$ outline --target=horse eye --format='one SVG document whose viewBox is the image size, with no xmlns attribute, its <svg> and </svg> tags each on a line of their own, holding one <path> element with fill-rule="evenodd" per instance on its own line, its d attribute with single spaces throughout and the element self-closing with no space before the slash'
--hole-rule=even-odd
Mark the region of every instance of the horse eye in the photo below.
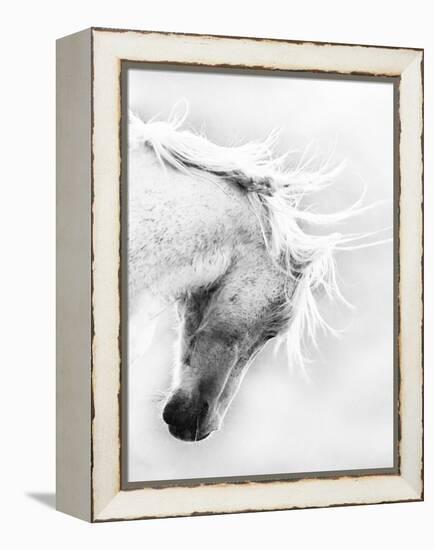
<svg viewBox="0 0 434 550">
<path fill-rule="evenodd" d="M 267 340 L 272 338 L 278 335 L 278 330 L 276 329 L 268 329 L 265 334 L 265 336 Z"/>
</svg>

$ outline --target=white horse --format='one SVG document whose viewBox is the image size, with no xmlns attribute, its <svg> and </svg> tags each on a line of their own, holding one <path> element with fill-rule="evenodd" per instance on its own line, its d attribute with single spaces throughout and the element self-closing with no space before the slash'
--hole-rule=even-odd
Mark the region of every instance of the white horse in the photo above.
<svg viewBox="0 0 434 550">
<path fill-rule="evenodd" d="M 146 123 L 130 113 L 128 131 L 128 289 L 130 348 L 133 338 L 146 341 L 149 324 L 142 322 L 152 316 L 145 308 L 150 293 L 176 305 L 179 321 L 179 340 L 171 390 L 164 407 L 163 418 L 173 436 L 185 441 L 199 441 L 221 427 L 224 416 L 252 360 L 272 337 L 286 344 L 289 361 L 302 363 L 305 338 L 315 341 L 315 331 L 318 327 L 329 328 L 319 312 L 317 300 L 323 290 L 330 297 L 341 296 L 336 282 L 334 254 L 337 250 L 358 247 L 350 243 L 364 236 L 334 233 L 318 236 L 309 232 L 305 227 L 329 224 L 346 219 L 362 210 L 361 199 L 343 212 L 329 215 L 316 214 L 300 205 L 303 197 L 323 188 L 332 180 L 340 167 L 331 168 L 328 161 L 315 171 L 302 164 L 292 170 L 285 168 L 285 157 L 275 157 L 273 150 L 276 134 L 261 143 L 250 143 L 237 147 L 222 147 L 193 132 L 181 129 L 186 116 L 172 116 L 168 122 L 152 121 Z"/>
</svg>

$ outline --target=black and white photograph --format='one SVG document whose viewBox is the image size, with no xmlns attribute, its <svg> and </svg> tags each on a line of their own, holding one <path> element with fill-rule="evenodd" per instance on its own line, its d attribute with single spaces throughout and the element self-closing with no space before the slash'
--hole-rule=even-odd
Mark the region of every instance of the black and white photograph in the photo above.
<svg viewBox="0 0 434 550">
<path fill-rule="evenodd" d="M 434 507 L 433 363 L 434 281 L 434 163 L 430 161 L 434 131 L 434 36 L 428 2 L 345 2 L 334 0 L 199 3 L 195 1 L 22 1 L 2 3 L 4 79 L 2 99 L 2 330 L 2 520 L 1 549 L 126 550 L 142 545 L 152 550 L 265 550 L 284 547 L 307 550 L 402 550 L 430 548 Z"/>
<path fill-rule="evenodd" d="M 362 474 L 394 472 L 397 466 L 396 271 L 394 228 L 396 185 L 396 88 L 390 79 L 293 73 L 126 63 L 122 75 L 122 268 L 122 450 L 125 487 L 138 487 L 149 482 L 307 477 L 311 475 Z"/>
</svg>

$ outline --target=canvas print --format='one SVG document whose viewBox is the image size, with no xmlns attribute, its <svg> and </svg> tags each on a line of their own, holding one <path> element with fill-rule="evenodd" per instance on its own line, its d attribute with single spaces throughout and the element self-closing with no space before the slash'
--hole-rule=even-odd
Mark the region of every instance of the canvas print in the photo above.
<svg viewBox="0 0 434 550">
<path fill-rule="evenodd" d="M 197 481 L 321 475 L 391 471 L 396 467 L 397 389 L 395 337 L 394 207 L 395 169 L 394 84 L 386 80 L 235 70 L 181 68 L 130 63 L 124 70 L 122 88 L 122 408 L 122 460 L 126 487 L 171 480 Z"/>
</svg>

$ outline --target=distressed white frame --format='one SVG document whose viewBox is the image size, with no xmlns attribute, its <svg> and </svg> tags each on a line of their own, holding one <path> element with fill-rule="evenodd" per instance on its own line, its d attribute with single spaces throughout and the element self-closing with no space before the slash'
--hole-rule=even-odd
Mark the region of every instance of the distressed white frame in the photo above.
<svg viewBox="0 0 434 550">
<path fill-rule="evenodd" d="M 58 51 L 67 50 L 72 57 L 79 46 L 70 46 L 72 41 L 81 44 L 89 57 L 90 83 L 85 79 L 92 108 L 89 121 L 92 144 L 91 174 L 88 182 L 91 201 L 91 245 L 93 253 L 91 264 L 91 345 L 89 363 L 82 371 L 81 384 L 92 384 L 92 414 L 87 425 L 75 427 L 59 403 L 62 435 L 70 422 L 72 443 L 61 437 L 59 445 L 74 447 L 71 455 L 58 462 L 61 497 L 60 509 L 92 521 L 98 521 L 293 508 L 419 500 L 423 498 L 423 385 L 422 330 L 423 314 L 422 291 L 423 115 L 423 50 L 411 49 L 312 43 L 243 38 L 110 30 L 95 28 L 61 40 Z M 399 77 L 399 123 L 400 185 L 399 278 L 400 434 L 399 443 L 400 473 L 396 475 L 376 475 L 252 482 L 241 484 L 227 482 L 189 487 L 176 486 L 121 491 L 119 394 L 120 390 L 120 350 L 118 338 L 120 325 L 119 269 L 120 263 L 120 176 L 121 161 L 119 129 L 121 112 L 120 68 L 122 60 L 270 69 L 368 75 L 383 75 Z M 70 461 L 81 462 L 80 474 L 72 473 Z M 88 433 L 91 448 L 79 450 Z M 89 471 L 82 472 L 90 454 Z M 59 338 L 68 338 L 60 326 Z M 80 490 L 82 495 L 78 500 L 74 492 Z M 63 179 L 70 178 L 71 166 Z M 88 399 L 88 393 L 83 389 L 83 399 Z"/>
</svg>

